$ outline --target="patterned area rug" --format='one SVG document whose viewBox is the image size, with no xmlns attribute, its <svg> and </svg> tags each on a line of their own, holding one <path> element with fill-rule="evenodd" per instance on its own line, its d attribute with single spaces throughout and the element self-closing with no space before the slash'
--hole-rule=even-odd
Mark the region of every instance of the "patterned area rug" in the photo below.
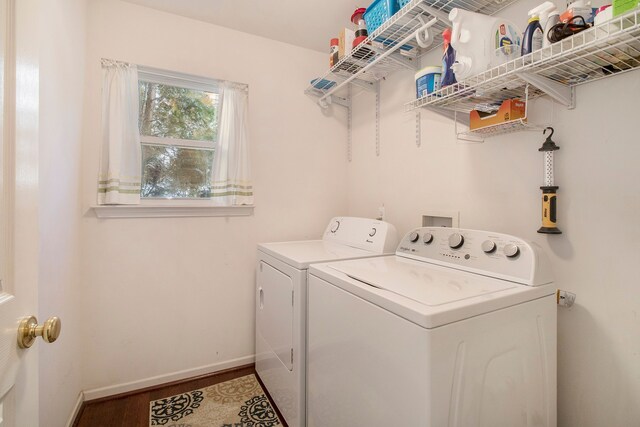
<svg viewBox="0 0 640 427">
<path fill-rule="evenodd" d="M 150 402 L 149 426 L 182 427 L 270 427 L 282 425 L 264 392 L 254 375 L 248 375 L 201 389 L 188 392 Z"/>
</svg>

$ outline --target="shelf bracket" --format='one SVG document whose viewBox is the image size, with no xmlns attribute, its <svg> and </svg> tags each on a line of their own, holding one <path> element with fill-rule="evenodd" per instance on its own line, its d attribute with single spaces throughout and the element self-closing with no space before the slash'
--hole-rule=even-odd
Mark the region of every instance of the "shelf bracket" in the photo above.
<svg viewBox="0 0 640 427">
<path fill-rule="evenodd" d="M 455 131 L 457 141 L 464 141 L 468 143 L 484 143 L 484 138 L 480 136 L 472 135 L 466 135 L 462 133 L 458 132 L 458 123 L 463 120 L 458 120 L 458 112 L 454 111 L 453 113 L 454 121 L 454 133 Z M 468 116 L 466 113 L 465 116 L 468 120 Z M 469 123 L 467 121 L 466 126 L 469 126 Z"/>
<path fill-rule="evenodd" d="M 376 136 L 375 134 L 376 144 L 376 156 L 380 156 L 380 95 L 379 82 L 376 87 L 375 116 L 375 122 L 376 130 L 375 128 Z"/>
<path fill-rule="evenodd" d="M 419 147 L 421 146 L 421 117 L 420 110 L 416 110 L 415 115 L 416 126 L 415 131 L 416 141 L 416 146 Z"/>
<path fill-rule="evenodd" d="M 541 90 L 558 102 L 564 105 L 569 109 L 575 108 L 575 89 L 571 86 L 564 85 L 548 78 L 528 72 L 519 72 L 515 74 L 523 80 Z"/>
<path fill-rule="evenodd" d="M 335 104 L 347 108 L 351 109 L 351 101 L 350 96 L 347 98 L 341 97 L 334 95 L 330 95 L 330 96 L 323 98 L 318 99 L 318 103 L 322 109 L 327 109 L 330 105 Z"/>
<path fill-rule="evenodd" d="M 347 157 L 349 162 L 353 161 L 352 160 L 352 137 L 353 139 L 352 130 L 352 107 L 350 101 L 347 110 Z M 349 85 L 347 89 L 347 96 L 351 102 L 352 96 L 352 87 Z"/>
<path fill-rule="evenodd" d="M 457 123 L 459 122 L 469 127 L 470 120 L 468 113 L 461 117 L 458 117 L 457 112 L 455 111 L 442 108 L 438 107 L 426 107 L 427 109 L 436 113 L 446 118 L 454 121 Z"/>
</svg>

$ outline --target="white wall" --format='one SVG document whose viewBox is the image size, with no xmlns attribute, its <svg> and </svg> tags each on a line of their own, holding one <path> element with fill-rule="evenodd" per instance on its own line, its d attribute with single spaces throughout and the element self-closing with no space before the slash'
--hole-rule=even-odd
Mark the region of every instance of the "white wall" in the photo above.
<svg viewBox="0 0 640 427">
<path fill-rule="evenodd" d="M 428 211 L 460 210 L 461 227 L 509 233 L 538 242 L 550 254 L 558 287 L 577 293 L 576 305 L 570 310 L 559 310 L 558 342 L 558 425 L 565 427 L 631 426 L 640 421 L 640 294 L 636 270 L 640 253 L 640 178 L 638 133 L 638 100 L 640 96 L 640 73 L 636 71 L 577 88 L 577 109 L 569 110 L 546 99 L 535 101 L 532 121 L 550 122 L 555 129 L 554 139 L 561 148 L 556 154 L 556 182 L 559 186 L 559 236 L 539 234 L 542 175 L 542 154 L 537 151 L 544 139 L 541 133 L 518 133 L 486 140 L 485 144 L 469 145 L 456 143 L 452 122 L 426 111 L 422 113 L 422 147 L 415 147 L 414 113 L 403 113 L 403 105 L 415 96 L 412 72 L 402 72 L 382 83 L 381 156 L 375 156 L 374 96 L 364 93 L 357 97 L 354 108 L 354 138 L 353 161 L 349 166 L 349 214 L 364 216 L 376 215 L 378 206 L 384 203 L 388 221 L 395 224 L 401 234 L 421 225 L 421 215 Z M 536 2 L 521 2 L 517 7 L 522 11 L 532 7 Z"/>
<path fill-rule="evenodd" d="M 83 342 L 83 389 L 95 389 L 175 372 L 254 356 L 254 269 L 257 242 L 318 237 L 332 215 L 346 213 L 346 131 L 343 112 L 339 118 L 322 116 L 316 104 L 302 93 L 311 78 L 326 66 L 327 55 L 118 1 L 93 0 L 89 8 L 87 56 L 86 129 L 83 142 L 83 258 L 82 277 L 84 321 Z M 95 202 L 100 126 L 101 57 L 203 76 L 249 83 L 251 151 L 255 193 L 255 214 L 250 217 L 214 218 L 120 219 L 98 220 L 90 209 Z"/>
<path fill-rule="evenodd" d="M 81 373 L 79 360 L 82 353 L 80 326 L 83 320 L 80 316 L 80 223 L 81 215 L 79 198 L 84 94 L 86 0 L 56 0 L 39 4 L 40 28 L 40 129 L 39 206 L 39 308 L 37 316 L 41 324 L 50 316 L 59 316 L 63 325 L 60 339 L 51 345 L 40 340 L 32 349 L 39 351 L 40 373 L 40 425 L 61 426 L 66 423 L 76 403 L 81 387 Z"/>
</svg>

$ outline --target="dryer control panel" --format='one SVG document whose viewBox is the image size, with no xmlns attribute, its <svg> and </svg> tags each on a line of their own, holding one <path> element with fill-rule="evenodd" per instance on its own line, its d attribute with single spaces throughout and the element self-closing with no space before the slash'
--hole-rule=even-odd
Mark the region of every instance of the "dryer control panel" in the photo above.
<svg viewBox="0 0 640 427">
<path fill-rule="evenodd" d="M 407 233 L 398 246 L 396 255 L 400 256 L 484 275 L 512 281 L 532 286 L 542 285 L 552 282 L 552 277 L 549 262 L 542 249 L 534 243 L 509 235 L 484 231 L 435 227 L 422 227 Z"/>
<path fill-rule="evenodd" d="M 398 242 L 397 231 L 393 225 L 383 221 L 365 218 L 351 217 L 334 217 L 329 223 L 323 235 L 323 240 L 339 243 L 349 246 L 364 249 L 376 253 L 393 253 L 396 249 Z"/>
</svg>

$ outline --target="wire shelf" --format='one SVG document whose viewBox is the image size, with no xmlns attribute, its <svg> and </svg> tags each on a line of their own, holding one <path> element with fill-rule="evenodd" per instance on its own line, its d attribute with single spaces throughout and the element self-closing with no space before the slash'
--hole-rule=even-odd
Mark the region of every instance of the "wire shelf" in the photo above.
<svg viewBox="0 0 640 427">
<path fill-rule="evenodd" d="M 541 131 L 545 127 L 528 123 L 526 119 L 517 119 L 510 121 L 488 126 L 481 128 L 457 133 L 459 139 L 465 139 L 471 137 L 487 138 L 521 131 Z"/>
<path fill-rule="evenodd" d="M 631 12 L 589 29 L 544 48 L 491 69 L 453 85 L 446 87 L 406 104 L 405 110 L 410 111 L 423 107 L 444 109 L 462 112 L 468 112 L 480 106 L 489 107 L 499 106 L 506 98 L 522 97 L 527 83 L 534 83 L 529 92 L 529 100 L 547 94 L 556 95 L 554 91 L 575 86 L 633 70 L 640 67 L 640 7 Z M 572 99 L 566 104 L 572 106 Z"/>
<path fill-rule="evenodd" d="M 312 84 L 307 87 L 305 93 L 323 98 L 333 95 L 348 83 L 373 90 L 377 81 L 400 69 L 417 69 L 417 58 L 437 47 L 442 43 L 441 33 L 448 25 L 440 18 L 430 26 L 434 42 L 427 48 L 421 48 L 413 36 L 430 20 L 435 18 L 432 14 L 442 16 L 447 15 L 454 7 L 491 15 L 508 6 L 517 0 L 413 0 L 369 35 L 367 39 L 343 58 L 316 81 L 326 80 L 337 83 L 329 87 L 316 87 Z"/>
</svg>

